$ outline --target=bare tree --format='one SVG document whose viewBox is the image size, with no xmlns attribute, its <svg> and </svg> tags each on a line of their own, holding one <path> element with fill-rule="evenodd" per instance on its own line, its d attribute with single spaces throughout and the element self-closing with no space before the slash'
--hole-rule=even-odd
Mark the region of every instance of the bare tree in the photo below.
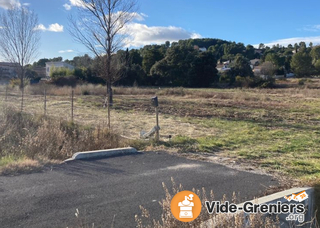
<svg viewBox="0 0 320 228">
<path fill-rule="evenodd" d="M 111 87 L 113 83 L 119 79 L 119 75 L 112 66 L 112 55 L 115 53 L 122 47 L 126 40 L 127 36 L 127 24 L 137 16 L 136 9 L 137 4 L 135 0 L 79 0 L 80 4 L 78 8 L 78 13 L 76 17 L 70 16 L 70 22 L 69 31 L 75 40 L 83 44 L 95 55 L 96 55 L 100 62 L 103 70 L 102 75 L 105 79 L 107 86 L 107 99 L 108 121 L 108 126 L 110 129 L 110 106 L 112 99 L 112 91 Z"/>
<path fill-rule="evenodd" d="M 25 7 L 19 6 L 9 8 L 0 15 L 0 49 L 6 60 L 17 65 L 17 72 L 20 79 L 21 99 L 21 111 L 23 111 L 24 94 L 25 80 L 25 66 L 31 63 L 34 59 L 36 57 L 40 41 L 40 32 L 37 28 L 38 24 L 38 18 L 36 14 L 32 11 Z"/>
</svg>

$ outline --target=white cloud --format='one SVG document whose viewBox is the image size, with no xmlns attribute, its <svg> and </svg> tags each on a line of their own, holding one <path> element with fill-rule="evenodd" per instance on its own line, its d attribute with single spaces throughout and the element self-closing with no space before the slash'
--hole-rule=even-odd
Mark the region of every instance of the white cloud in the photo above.
<svg viewBox="0 0 320 228">
<path fill-rule="evenodd" d="M 67 4 L 64 4 L 63 7 L 67 10 L 71 10 L 72 6 L 71 8 L 71 5 Z"/>
<path fill-rule="evenodd" d="M 24 3 L 21 5 L 26 6 L 30 6 L 32 4 L 30 3 Z"/>
<path fill-rule="evenodd" d="M 82 0 L 69 0 L 69 4 L 67 4 L 67 3 L 63 5 L 66 10 L 71 10 L 72 7 L 80 7 L 85 8 L 86 4 L 87 6 L 89 6 L 89 4 L 87 5 L 87 3 L 86 3 Z"/>
<path fill-rule="evenodd" d="M 320 25 L 310 25 L 306 26 L 302 29 L 305 31 L 313 32 L 317 32 L 320 31 Z"/>
<path fill-rule="evenodd" d="M 138 21 L 144 21 L 146 17 L 147 17 L 149 16 L 143 13 L 132 13 L 133 15 L 133 19 L 134 19 Z"/>
<path fill-rule="evenodd" d="M 80 7 L 84 7 L 85 3 L 81 0 L 69 0 L 71 5 L 73 6 Z"/>
<path fill-rule="evenodd" d="M 152 26 L 150 27 L 144 24 L 136 23 L 131 23 L 126 27 L 128 28 L 129 38 L 126 40 L 129 41 L 126 46 L 130 46 L 137 47 L 150 44 L 163 44 L 166 40 L 171 42 L 180 40 L 184 39 L 195 38 L 201 38 L 201 34 L 190 32 L 182 28 L 173 26 L 166 27 L 156 26 Z"/>
<path fill-rule="evenodd" d="M 57 23 L 49 25 L 49 27 L 47 28 L 42 24 L 40 24 L 36 27 L 33 29 L 38 30 L 44 31 L 59 32 L 63 32 L 63 27 L 64 29 L 63 25 L 58 25 L 60 24 Z"/>
<path fill-rule="evenodd" d="M 35 30 L 37 30 L 46 31 L 46 27 L 42 24 L 37 25 L 34 29 Z"/>
<path fill-rule="evenodd" d="M 143 13 L 140 13 L 140 15 L 146 18 L 147 16 L 148 18 L 148 15 Z"/>
<path fill-rule="evenodd" d="M 63 30 L 64 26 L 62 25 L 58 25 L 60 24 L 57 23 L 49 25 L 49 28 L 47 29 L 48 31 L 57 32 L 63 32 Z"/>
<path fill-rule="evenodd" d="M 320 36 L 315 36 L 311 37 L 297 37 L 282 39 L 276 40 L 268 43 L 264 43 L 266 47 L 267 46 L 272 47 L 273 45 L 277 45 L 278 44 L 283 46 L 287 46 L 289 44 L 295 45 L 293 44 L 297 43 L 304 42 L 308 45 L 311 41 L 314 45 L 320 44 Z M 258 44 L 253 45 L 256 47 L 257 47 L 260 45 Z"/>
<path fill-rule="evenodd" d="M 9 9 L 13 7 L 19 7 L 21 6 L 21 2 L 20 4 L 19 0 L 0 0 L 0 7 L 5 9 Z"/>
<path fill-rule="evenodd" d="M 59 53 L 71 53 L 75 51 L 70 49 L 68 50 L 60 50 Z"/>
</svg>

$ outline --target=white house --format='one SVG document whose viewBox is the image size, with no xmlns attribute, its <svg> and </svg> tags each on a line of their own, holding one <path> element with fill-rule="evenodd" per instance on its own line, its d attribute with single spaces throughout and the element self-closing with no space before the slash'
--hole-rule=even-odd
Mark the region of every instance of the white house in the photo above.
<svg viewBox="0 0 320 228">
<path fill-rule="evenodd" d="M 50 72 L 52 68 L 58 69 L 59 68 L 65 68 L 70 70 L 74 70 L 74 66 L 71 65 L 67 63 L 63 62 L 46 62 L 46 76 L 49 77 L 50 77 Z"/>
<path fill-rule="evenodd" d="M 251 60 L 250 61 L 250 65 L 252 69 L 254 69 L 256 65 L 257 67 L 260 63 L 260 59 L 253 59 Z"/>
<path fill-rule="evenodd" d="M 199 51 L 200 52 L 205 52 L 208 50 L 204 47 L 199 47 L 198 45 L 194 45 L 194 49 Z"/>
<path fill-rule="evenodd" d="M 220 64 L 218 65 L 217 65 L 216 69 L 220 72 L 222 72 L 227 71 L 232 69 L 229 67 L 229 64 Z"/>
</svg>

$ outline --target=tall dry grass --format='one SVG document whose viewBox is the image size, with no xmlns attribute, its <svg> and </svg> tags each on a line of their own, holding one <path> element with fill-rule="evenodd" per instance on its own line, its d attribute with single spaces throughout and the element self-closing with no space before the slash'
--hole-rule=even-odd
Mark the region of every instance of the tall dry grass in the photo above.
<svg viewBox="0 0 320 228">
<path fill-rule="evenodd" d="M 110 132 L 105 128 L 96 127 L 94 128 L 81 126 L 73 123 L 24 113 L 21 113 L 10 108 L 4 108 L 0 114 L 0 158 L 9 156 L 19 158 L 23 157 L 33 159 L 46 159 L 63 160 L 70 157 L 74 152 L 113 148 L 125 146 L 125 142 L 118 136 Z"/>
<path fill-rule="evenodd" d="M 286 97 L 311 98 L 316 98 L 320 96 L 320 80 L 313 83 L 297 87 L 265 89 L 255 88 L 241 89 L 237 88 L 231 89 L 192 89 L 180 87 L 169 88 L 163 87 L 113 87 L 114 95 L 135 95 L 156 96 L 154 95 L 163 96 L 174 96 L 195 98 L 218 99 L 222 99 L 226 100 L 231 99 L 239 99 L 239 97 L 246 97 L 246 99 L 259 99 L 257 100 L 265 99 L 270 96 Z M 36 95 L 42 95 L 43 97 L 45 87 L 47 95 L 58 96 L 70 96 L 72 88 L 74 91 L 74 95 L 78 96 L 81 95 L 85 95 L 106 96 L 106 87 L 102 85 L 85 84 L 79 85 L 73 88 L 69 86 L 59 87 L 52 84 L 39 83 L 35 85 L 28 85 L 25 90 L 25 94 Z M 20 92 L 19 91 L 18 87 L 9 87 L 7 92 L 15 94 Z M 0 93 L 4 94 L 5 88 L 4 86 L 0 86 Z"/>
<path fill-rule="evenodd" d="M 35 85 L 31 85 L 26 88 L 26 92 L 32 95 L 43 95 L 44 93 L 45 88 L 46 90 L 47 95 L 62 96 L 70 96 L 71 90 L 73 89 L 75 95 L 106 95 L 106 87 L 102 85 L 97 85 L 89 84 L 79 85 L 73 88 L 73 87 L 67 86 L 59 87 L 55 85 L 51 84 L 40 83 Z"/>
</svg>

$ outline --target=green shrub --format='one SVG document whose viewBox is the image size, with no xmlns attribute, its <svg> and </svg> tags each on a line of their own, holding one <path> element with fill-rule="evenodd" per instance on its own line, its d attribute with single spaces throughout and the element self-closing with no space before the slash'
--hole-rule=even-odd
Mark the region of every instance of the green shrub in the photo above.
<svg viewBox="0 0 320 228">
<path fill-rule="evenodd" d="M 20 78 L 14 78 L 10 80 L 10 86 L 13 88 L 17 86 L 20 87 L 21 83 L 21 82 Z M 24 80 L 24 87 L 30 84 L 30 80 L 26 78 Z"/>
<path fill-rule="evenodd" d="M 264 79 L 260 77 L 254 76 L 256 77 L 245 77 L 237 76 L 235 79 L 235 86 L 239 87 L 252 88 L 258 87 L 261 88 L 271 88 L 274 86 L 275 80 L 273 77 L 270 77 L 266 79 Z"/>
<path fill-rule="evenodd" d="M 75 75 L 75 70 L 71 70 L 67 68 L 52 68 L 50 72 L 50 76 L 53 81 L 54 81 L 62 77 L 70 77 Z"/>
<path fill-rule="evenodd" d="M 235 78 L 231 71 L 224 71 L 226 72 L 222 72 L 220 75 L 219 82 L 222 83 L 228 83 L 230 85 L 234 84 L 235 80 Z"/>
<path fill-rule="evenodd" d="M 82 93 L 82 95 L 90 95 L 90 91 L 88 90 L 83 90 Z"/>
</svg>

